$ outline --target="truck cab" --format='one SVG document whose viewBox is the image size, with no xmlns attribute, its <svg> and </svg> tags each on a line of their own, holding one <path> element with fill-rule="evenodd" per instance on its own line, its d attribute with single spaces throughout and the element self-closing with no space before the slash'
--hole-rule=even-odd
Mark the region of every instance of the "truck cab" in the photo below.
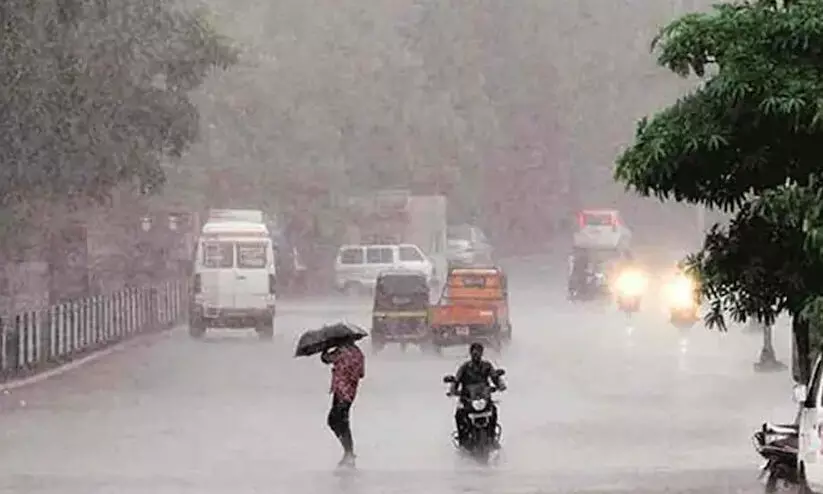
<svg viewBox="0 0 823 494">
<path fill-rule="evenodd" d="M 625 225 L 619 211 L 614 209 L 587 209 L 579 212 L 577 218 L 578 228 L 574 235 L 574 247 L 586 249 L 609 249 L 624 250 L 630 248 L 632 233 Z"/>
</svg>

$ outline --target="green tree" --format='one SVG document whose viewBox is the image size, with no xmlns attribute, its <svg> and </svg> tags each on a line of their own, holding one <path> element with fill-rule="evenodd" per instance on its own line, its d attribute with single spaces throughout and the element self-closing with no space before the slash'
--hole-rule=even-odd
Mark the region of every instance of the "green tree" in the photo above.
<svg viewBox="0 0 823 494">
<path fill-rule="evenodd" d="M 0 4 L 0 18 L 3 22 L 0 32 L 0 126 L 0 206 L 9 225 L 16 224 L 13 212 L 33 199 L 65 203 L 75 199 L 106 200 L 114 187 L 132 183 L 145 193 L 160 189 L 165 180 L 163 161 L 179 157 L 198 136 L 198 112 L 187 93 L 201 84 L 215 67 L 228 67 L 235 62 L 237 52 L 205 22 L 202 12 L 179 10 L 160 0 L 67 0 L 51 2 L 8 0 Z"/>
<path fill-rule="evenodd" d="M 702 283 L 702 293 L 710 304 L 709 325 L 725 329 L 724 313 L 741 322 L 750 317 L 769 325 L 784 310 L 792 316 L 799 365 L 796 379 L 805 380 L 809 373 L 809 306 L 823 290 L 823 259 L 809 241 L 816 233 L 808 218 L 819 198 L 820 158 L 823 148 L 823 3 L 815 0 L 786 0 L 780 9 L 774 0 L 716 5 L 710 12 L 685 15 L 665 27 L 655 41 L 659 63 L 684 77 L 694 74 L 702 79 L 700 87 L 650 119 L 643 119 L 638 125 L 633 144 L 618 158 L 614 177 L 642 195 L 697 204 L 735 213 L 728 227 L 714 226 L 706 237 L 702 250 L 690 259 L 690 265 Z"/>
</svg>

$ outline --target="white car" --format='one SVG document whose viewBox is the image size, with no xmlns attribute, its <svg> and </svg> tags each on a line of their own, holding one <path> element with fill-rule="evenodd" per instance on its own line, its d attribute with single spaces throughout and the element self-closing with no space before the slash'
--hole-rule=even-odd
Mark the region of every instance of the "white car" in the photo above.
<svg viewBox="0 0 823 494">
<path fill-rule="evenodd" d="M 447 246 L 447 255 L 449 266 L 456 267 L 487 266 L 492 266 L 494 261 L 493 249 L 485 235 L 478 227 L 470 225 L 457 225 L 448 227 Z"/>
<path fill-rule="evenodd" d="M 434 276 L 434 268 L 433 264 L 418 246 L 411 244 L 385 245 L 372 244 L 368 245 L 344 245 L 340 247 L 335 263 L 335 288 L 348 294 L 355 294 L 374 290 L 379 273 L 386 271 L 407 270 L 423 273 L 426 277 L 427 281 L 431 286 Z"/>
</svg>

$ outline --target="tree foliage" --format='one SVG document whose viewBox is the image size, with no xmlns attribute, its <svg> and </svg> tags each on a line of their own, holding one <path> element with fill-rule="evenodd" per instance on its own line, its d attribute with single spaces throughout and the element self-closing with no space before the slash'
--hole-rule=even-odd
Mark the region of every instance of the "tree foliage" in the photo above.
<svg viewBox="0 0 823 494">
<path fill-rule="evenodd" d="M 770 323 L 784 309 L 794 316 L 795 337 L 802 348 L 809 338 L 803 311 L 823 290 L 823 258 L 810 244 L 809 212 L 815 211 L 823 147 L 823 1 L 794 0 L 779 11 L 771 0 L 716 5 L 711 12 L 688 14 L 663 28 L 653 44 L 658 51 L 658 62 L 681 76 L 695 75 L 704 79 L 700 87 L 653 117 L 639 122 L 633 144 L 618 159 L 614 177 L 642 195 L 698 204 L 736 212 L 728 227 L 715 226 L 707 236 L 702 250 L 691 259 L 692 268 L 702 281 L 702 290 L 712 307 L 706 321 L 725 329 L 724 312 L 740 322 L 749 317 Z M 801 363 L 803 375 L 808 374 L 808 362 Z M 808 355 L 807 347 L 800 357 Z"/>
<path fill-rule="evenodd" d="M 105 200 L 113 187 L 122 184 L 138 184 L 144 192 L 156 189 L 164 184 L 163 160 L 180 156 L 198 135 L 198 111 L 189 99 L 188 92 L 201 84 L 214 67 L 227 67 L 235 61 L 236 51 L 207 25 L 200 13 L 177 9 L 164 0 L 53 0 L 47 1 L 7 0 L 0 5 L 0 18 L 3 22 L 0 34 L 0 100 L 0 207 L 12 208 L 32 198 L 61 199 L 78 197 Z"/>
</svg>

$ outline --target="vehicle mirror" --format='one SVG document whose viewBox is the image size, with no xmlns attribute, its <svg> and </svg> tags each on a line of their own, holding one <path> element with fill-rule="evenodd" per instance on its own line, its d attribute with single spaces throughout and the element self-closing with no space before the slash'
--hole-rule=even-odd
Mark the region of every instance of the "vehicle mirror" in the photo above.
<svg viewBox="0 0 823 494">
<path fill-rule="evenodd" d="M 808 394 L 807 386 L 803 384 L 798 384 L 793 387 L 793 401 L 798 404 L 801 404 L 805 402 L 807 398 L 807 392 Z"/>
<path fill-rule="evenodd" d="M 495 370 L 495 374 L 497 377 L 501 377 L 505 375 L 506 373 L 505 369 L 497 369 Z"/>
<path fill-rule="evenodd" d="M 456 380 L 454 376 L 452 375 L 447 375 L 443 377 L 443 383 L 447 384 L 451 384 L 455 382 Z"/>
</svg>

